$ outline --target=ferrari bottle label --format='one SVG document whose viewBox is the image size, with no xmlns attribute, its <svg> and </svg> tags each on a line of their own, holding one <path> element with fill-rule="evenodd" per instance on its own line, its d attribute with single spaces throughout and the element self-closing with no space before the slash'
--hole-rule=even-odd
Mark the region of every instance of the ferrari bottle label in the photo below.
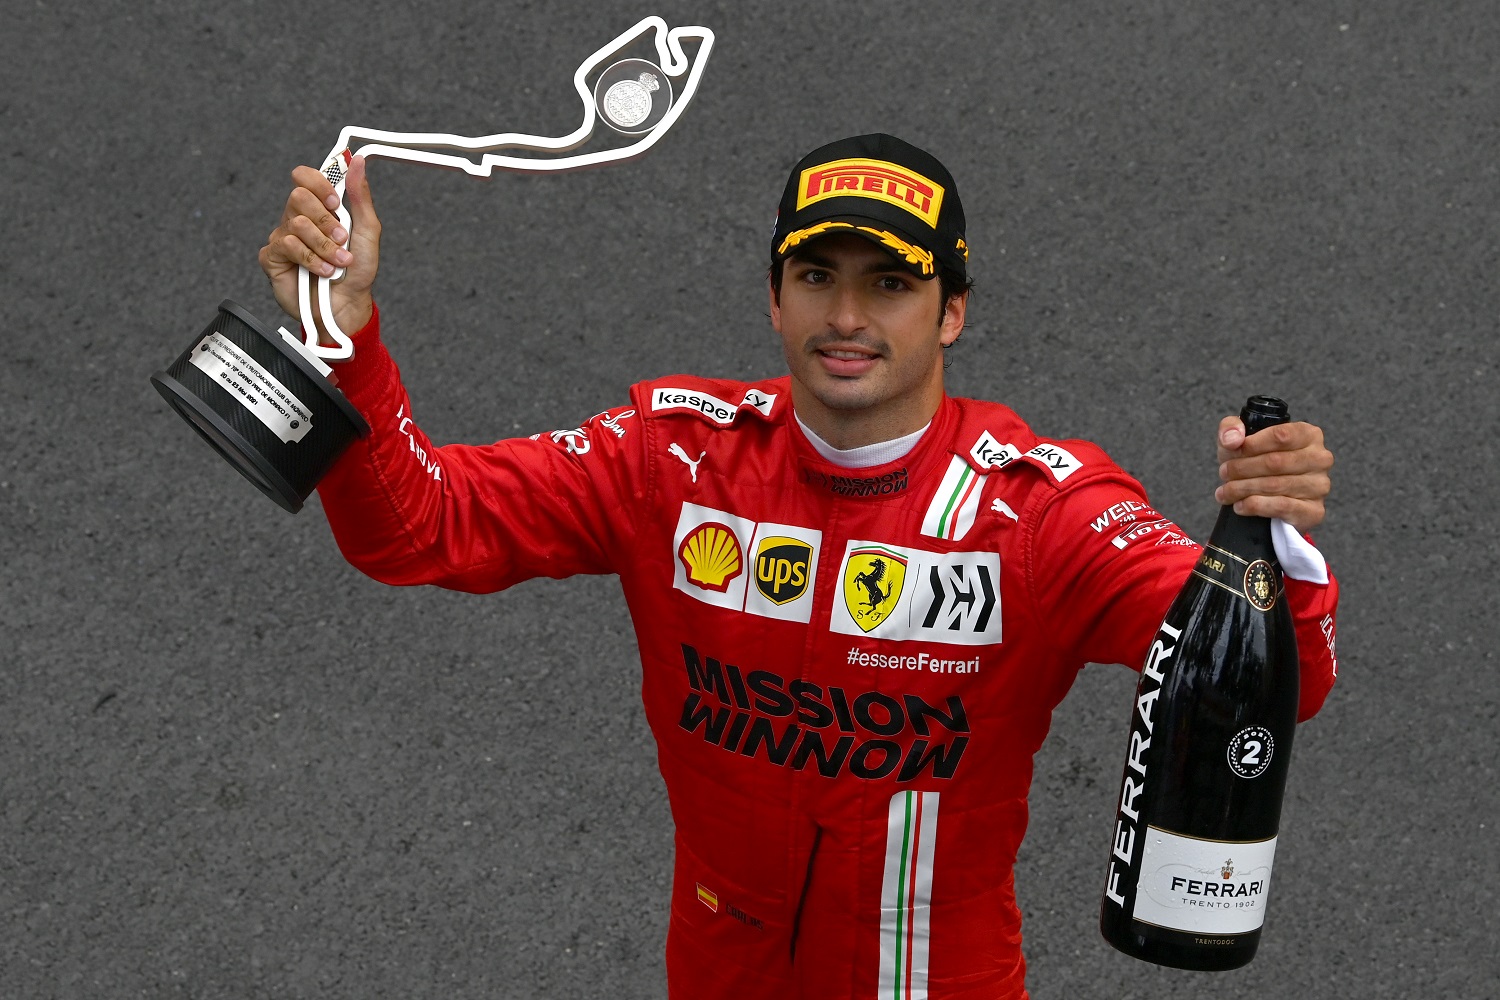
<svg viewBox="0 0 1500 1000">
<path fill-rule="evenodd" d="M 1210 545 L 1205 547 L 1193 571 L 1194 575 L 1249 601 L 1257 609 L 1264 612 L 1274 607 L 1282 592 L 1277 574 L 1269 562 L 1262 560 L 1248 561 L 1226 550 Z"/>
<path fill-rule="evenodd" d="M 1262 927 L 1277 838 L 1254 842 L 1222 842 L 1185 837 L 1148 825 L 1133 914 L 1135 920 L 1183 932 L 1217 935 L 1243 934 Z"/>
</svg>

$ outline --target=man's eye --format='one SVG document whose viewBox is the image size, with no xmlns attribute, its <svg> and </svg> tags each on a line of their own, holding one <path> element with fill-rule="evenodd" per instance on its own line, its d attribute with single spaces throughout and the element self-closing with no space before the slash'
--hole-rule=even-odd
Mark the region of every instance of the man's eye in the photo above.
<svg viewBox="0 0 1500 1000">
<path fill-rule="evenodd" d="M 828 274 L 825 270 L 811 269 L 803 273 L 802 280 L 811 283 L 825 283 L 828 279 Z"/>
<path fill-rule="evenodd" d="M 907 283 L 898 277 L 892 276 L 885 276 L 880 279 L 879 285 L 883 290 L 892 291 L 900 291 L 904 290 L 908 287 Z"/>
</svg>

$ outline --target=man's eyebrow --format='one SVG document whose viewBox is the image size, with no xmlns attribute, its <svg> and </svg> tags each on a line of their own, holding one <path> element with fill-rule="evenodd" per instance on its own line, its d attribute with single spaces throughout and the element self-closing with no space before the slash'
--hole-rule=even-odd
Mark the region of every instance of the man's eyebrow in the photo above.
<svg viewBox="0 0 1500 1000">
<path fill-rule="evenodd" d="M 787 257 L 787 261 L 830 270 L 836 269 L 835 261 L 816 252 L 811 252 L 795 252 Z M 875 274 L 894 273 L 901 274 L 910 273 L 893 258 L 888 255 L 865 267 L 861 273 L 866 274 Z"/>
</svg>

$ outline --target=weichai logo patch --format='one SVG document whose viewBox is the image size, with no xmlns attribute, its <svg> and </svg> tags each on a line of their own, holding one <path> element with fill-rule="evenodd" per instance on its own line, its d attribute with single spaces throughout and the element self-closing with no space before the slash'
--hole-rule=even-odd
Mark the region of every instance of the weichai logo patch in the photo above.
<svg viewBox="0 0 1500 1000">
<path fill-rule="evenodd" d="M 919 173 L 886 161 L 856 158 L 829 162 L 805 169 L 799 177 L 798 210 L 828 198 L 841 197 L 857 197 L 875 200 L 896 206 L 923 220 L 929 227 L 936 228 L 944 193 L 943 187 Z"/>
<path fill-rule="evenodd" d="M 846 561 L 842 587 L 845 605 L 853 621 L 866 633 L 878 627 L 898 604 L 904 586 L 907 560 L 902 553 L 879 545 L 853 550 Z"/>
<path fill-rule="evenodd" d="M 799 598 L 806 592 L 810 577 L 809 570 L 813 554 L 813 546 L 797 539 L 777 536 L 772 536 L 759 541 L 755 558 L 755 581 L 759 592 L 775 605 L 784 605 Z"/>
<path fill-rule="evenodd" d="M 697 585 L 720 592 L 726 591 L 730 583 L 743 570 L 743 559 L 738 539 L 728 526 L 713 521 L 701 526 L 686 537 L 678 548 L 678 556 L 686 570 L 688 580 Z"/>
</svg>

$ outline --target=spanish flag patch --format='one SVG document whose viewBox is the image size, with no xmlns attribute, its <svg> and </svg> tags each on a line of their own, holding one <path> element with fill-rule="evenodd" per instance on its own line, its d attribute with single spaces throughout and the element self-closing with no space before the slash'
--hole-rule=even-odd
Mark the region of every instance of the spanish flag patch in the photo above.
<svg viewBox="0 0 1500 1000">
<path fill-rule="evenodd" d="M 696 885 L 698 900 L 708 907 L 713 912 L 717 913 L 719 908 L 719 901 L 717 895 L 713 892 L 706 888 L 701 883 Z"/>
</svg>

